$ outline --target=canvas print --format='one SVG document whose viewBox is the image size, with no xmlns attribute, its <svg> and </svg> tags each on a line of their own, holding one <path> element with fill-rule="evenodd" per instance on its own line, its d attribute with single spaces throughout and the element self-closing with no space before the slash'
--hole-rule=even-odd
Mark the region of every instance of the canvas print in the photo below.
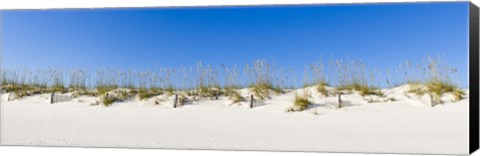
<svg viewBox="0 0 480 156">
<path fill-rule="evenodd" d="M 434 2 L 421 3 L 332 4 L 199 7 L 119 8 L 31 10 L 2 10 L 1 57 L 1 145 L 138 148 L 239 150 L 329 152 L 440 154 L 467 154 L 469 150 L 469 111 L 470 92 L 469 69 L 469 2 Z"/>
</svg>

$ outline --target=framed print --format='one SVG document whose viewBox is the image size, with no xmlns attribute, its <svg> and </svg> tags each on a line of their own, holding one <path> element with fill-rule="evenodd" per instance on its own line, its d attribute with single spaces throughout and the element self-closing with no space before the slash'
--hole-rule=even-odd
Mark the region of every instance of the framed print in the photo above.
<svg viewBox="0 0 480 156">
<path fill-rule="evenodd" d="M 381 153 L 424 154 L 469 154 L 478 149 L 479 133 L 479 89 L 478 8 L 473 2 L 447 2 L 277 5 L 121 8 L 21 10 L 1 10 L 1 64 L 0 68 L 1 96 L 0 142 L 2 146 L 45 146 L 183 149 L 278 151 Z"/>
</svg>

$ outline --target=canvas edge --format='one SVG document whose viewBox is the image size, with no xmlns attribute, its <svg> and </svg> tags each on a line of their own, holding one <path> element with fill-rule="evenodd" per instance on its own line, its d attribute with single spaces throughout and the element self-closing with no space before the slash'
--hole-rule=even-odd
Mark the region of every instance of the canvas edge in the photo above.
<svg viewBox="0 0 480 156">
<path fill-rule="evenodd" d="M 469 69 L 469 82 L 470 94 L 475 96 L 470 96 L 469 107 L 469 112 L 470 116 L 469 123 L 469 153 L 471 154 L 476 151 L 479 147 L 479 94 L 479 49 L 479 8 L 473 3 L 469 1 L 469 64 L 470 62 Z"/>
<path fill-rule="evenodd" d="M 479 149 L 479 141 L 480 137 L 479 133 L 480 129 L 479 125 L 480 114 L 479 107 L 480 103 L 479 96 L 480 96 L 479 89 L 480 80 L 479 73 L 479 57 L 479 7 L 470 1 L 469 4 L 469 34 L 468 38 L 469 42 L 469 89 L 470 95 L 478 95 L 476 96 L 470 96 L 469 101 L 469 154 L 473 153 Z M 251 151 L 270 152 L 272 151 L 252 150 L 233 150 L 211 149 L 186 149 L 164 148 L 151 148 L 154 149 L 181 150 L 208 150 L 231 151 Z M 34 9 L 0 9 L 0 34 L 2 34 L 3 21 L 2 16 L 3 12 L 10 10 L 36 10 Z M 2 144 L 2 135 L 1 126 L 2 116 L 1 101 L 0 103 L 0 146 L 12 146 Z M 0 71 L 2 67 L 2 35 L 0 35 Z M 37 146 L 19 145 L 25 147 L 63 147 L 61 146 Z M 388 4 L 388 2 L 383 3 L 344 3 L 347 4 Z M 326 5 L 324 4 L 290 4 L 286 6 L 305 5 Z M 95 8 L 93 9 L 139 9 L 137 8 Z M 194 6 L 191 8 L 206 7 L 229 7 L 227 6 Z M 79 146 L 65 146 L 68 148 L 86 148 Z M 389 2 L 392 3 L 421 3 L 423 2 Z M 382 153 L 368 152 L 371 154 L 395 154 L 393 153 Z M 148 148 L 134 148 L 122 147 L 126 149 L 150 149 Z M 279 152 L 306 152 L 304 151 L 276 151 Z M 168 7 L 141 7 L 144 8 L 170 8 Z M 424 3 L 435 3 L 438 1 L 425 1 Z M 270 5 L 257 5 L 260 6 L 283 6 L 281 5 Z M 88 148 L 111 148 L 109 147 L 85 147 Z M 66 8 L 69 9 L 87 9 L 85 8 Z M 318 152 L 321 153 L 338 153 L 336 152 Z M 60 10 L 57 8 L 47 10 Z M 395 153 L 398 154 L 410 154 L 408 153 Z M 337 152 L 340 153 L 350 153 L 348 152 Z M 458 1 L 450 1 L 454 3 Z M 2 87 L 0 83 L 0 90 Z M 440 1 L 441 4 L 444 1 Z M 334 3 L 329 5 L 335 5 Z M 356 151 L 351 153 L 357 153 Z"/>
</svg>

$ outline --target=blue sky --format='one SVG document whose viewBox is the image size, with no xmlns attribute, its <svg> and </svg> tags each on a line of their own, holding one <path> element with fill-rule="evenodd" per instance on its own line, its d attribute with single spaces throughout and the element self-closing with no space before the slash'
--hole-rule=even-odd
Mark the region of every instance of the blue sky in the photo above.
<svg viewBox="0 0 480 156">
<path fill-rule="evenodd" d="M 360 59 L 370 66 L 381 68 L 394 68 L 406 60 L 418 62 L 428 56 L 444 56 L 450 65 L 458 69 L 462 87 L 467 85 L 468 67 L 468 2 L 444 3 L 351 4 L 333 5 L 283 6 L 217 7 L 177 8 L 107 9 L 25 10 L 2 11 L 2 67 L 54 67 L 71 68 L 75 67 L 86 68 L 93 71 L 98 68 L 109 67 L 123 69 L 152 69 L 158 66 L 174 67 L 195 65 L 198 61 L 208 64 L 217 65 L 221 64 L 241 66 L 255 59 L 267 59 L 279 65 L 297 68 L 302 72 L 304 65 L 323 59 L 349 57 L 355 59 Z"/>
</svg>

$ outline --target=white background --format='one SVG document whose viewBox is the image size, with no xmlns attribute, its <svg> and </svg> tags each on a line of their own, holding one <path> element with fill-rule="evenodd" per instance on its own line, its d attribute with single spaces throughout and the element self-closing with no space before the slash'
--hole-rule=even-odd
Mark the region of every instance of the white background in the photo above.
<svg viewBox="0 0 480 156">
<path fill-rule="evenodd" d="M 137 7 L 168 6 L 184 6 L 227 5 L 237 5 L 280 4 L 292 4 L 327 3 L 354 3 L 377 2 L 401 2 L 424 1 L 426 0 L 241 0 L 176 0 L 124 0 L 0 0 L 0 9 L 38 9 L 61 8 L 94 8 L 117 7 Z M 292 152 L 267 152 L 245 151 L 219 151 L 197 150 L 176 150 L 154 149 L 124 149 L 102 148 L 77 148 L 55 147 L 8 147 L 2 146 L 0 149 L 0 155 L 47 155 L 51 156 L 62 155 L 74 156 L 99 155 L 105 156 L 110 155 L 118 156 L 137 155 L 199 155 L 220 156 L 227 155 L 238 156 L 242 155 L 257 156 L 314 156 L 348 156 L 352 155 L 365 156 L 379 156 L 388 154 L 362 154 L 340 153 L 314 153 Z M 480 0 L 472 0 L 475 4 L 480 5 Z M 476 152 L 473 156 L 480 156 L 480 152 Z M 445 0 L 433 0 L 436 1 L 447 1 Z"/>
</svg>

